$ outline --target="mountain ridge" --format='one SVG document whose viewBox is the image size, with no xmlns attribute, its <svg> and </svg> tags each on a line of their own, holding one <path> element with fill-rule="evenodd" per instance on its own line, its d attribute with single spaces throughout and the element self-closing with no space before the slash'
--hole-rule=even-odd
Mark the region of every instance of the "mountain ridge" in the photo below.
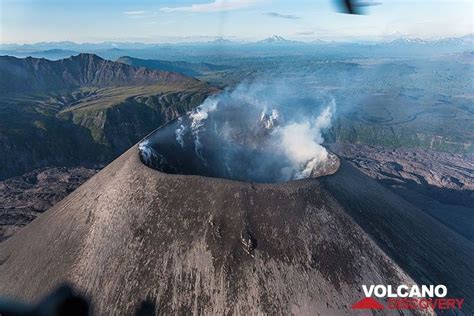
<svg viewBox="0 0 474 316">
<path fill-rule="evenodd" d="M 3 159 L 0 169 L 0 179 L 11 177 L 45 166 L 64 166 L 98 164 L 109 162 L 155 128 L 201 104 L 210 94 L 215 93 L 217 89 L 202 81 L 176 73 L 141 68 L 106 60 L 92 54 L 79 54 L 79 55 L 56 61 L 29 57 L 22 59 L 6 56 L 0 57 L 0 155 Z"/>
<path fill-rule="evenodd" d="M 52 61 L 42 58 L 27 57 L 22 59 L 10 56 L 0 56 L 0 93 L 4 94 L 18 92 L 25 93 L 46 90 L 67 90 L 89 86 L 100 87 L 133 85 L 131 86 L 146 85 L 163 82 L 170 83 L 199 83 L 199 81 L 176 73 L 141 68 L 106 60 L 94 54 L 80 53 L 80 54 L 56 61 Z"/>
<path fill-rule="evenodd" d="M 144 59 L 136 58 L 128 56 L 122 56 L 115 61 L 137 67 L 143 67 L 151 69 L 174 72 L 180 73 L 187 76 L 197 76 L 201 75 L 206 72 L 218 71 L 231 69 L 233 67 L 225 65 L 219 65 L 208 63 L 202 62 L 198 63 L 194 63 L 183 61 L 172 61 L 152 59 Z"/>
<path fill-rule="evenodd" d="M 43 42 L 27 44 L 19 44 L 13 43 L 0 45 L 0 50 L 17 49 L 25 50 L 34 49 L 39 50 L 37 49 L 65 48 L 70 50 L 79 49 L 94 49 L 129 48 L 133 47 L 144 48 L 149 48 L 159 46 L 179 45 L 188 44 L 196 44 L 203 45 L 207 44 L 226 45 L 234 45 L 256 43 L 267 40 L 276 39 L 281 39 L 288 42 L 294 42 L 311 44 L 311 40 L 319 44 L 324 42 L 334 44 L 356 44 L 360 42 L 356 40 L 345 40 L 335 41 L 331 40 L 323 41 L 320 39 L 312 39 L 309 41 L 302 41 L 287 39 L 279 35 L 275 34 L 266 38 L 253 41 L 243 41 L 231 40 L 220 37 L 207 42 L 187 42 L 187 41 L 172 43 L 167 42 L 147 43 L 137 42 L 133 43 L 129 42 L 112 42 L 88 43 L 77 43 L 69 41 L 61 42 Z M 418 39 L 410 37 L 401 37 L 390 40 L 384 39 L 370 41 L 373 43 L 383 44 L 401 40 L 405 40 L 413 42 L 420 42 L 433 43 L 445 41 L 451 41 L 456 40 L 460 42 L 472 43 L 474 37 L 474 33 L 470 33 L 462 36 L 451 36 L 434 39 Z"/>
</svg>

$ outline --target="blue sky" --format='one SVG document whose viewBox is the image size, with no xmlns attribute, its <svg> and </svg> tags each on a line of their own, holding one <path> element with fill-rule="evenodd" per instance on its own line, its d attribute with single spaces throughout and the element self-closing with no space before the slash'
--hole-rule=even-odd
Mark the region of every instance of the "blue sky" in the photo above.
<svg viewBox="0 0 474 316">
<path fill-rule="evenodd" d="M 364 39 L 371 40 L 404 37 L 432 38 L 464 35 L 473 32 L 474 2 L 469 0 L 436 0 L 430 1 L 410 0 L 381 0 L 366 8 L 366 15 L 354 16 L 338 13 L 335 9 L 333 0 L 298 1 L 280 0 L 187 0 L 178 1 L 140 0 L 131 1 L 115 0 L 0 0 L 0 34 L 2 43 L 28 43 L 44 41 L 60 41 L 67 40 L 79 42 L 121 41 L 162 42 L 208 40 L 217 37 L 239 40 L 257 40 L 276 34 L 291 39 L 308 41 L 317 39 L 332 40 Z"/>
</svg>

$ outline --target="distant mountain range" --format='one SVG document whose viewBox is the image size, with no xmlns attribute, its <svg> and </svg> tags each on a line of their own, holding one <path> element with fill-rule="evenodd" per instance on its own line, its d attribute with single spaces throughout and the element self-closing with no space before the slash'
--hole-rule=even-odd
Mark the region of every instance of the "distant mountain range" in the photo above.
<svg viewBox="0 0 474 316">
<path fill-rule="evenodd" d="M 305 42 L 301 42 L 289 40 L 277 35 L 274 35 L 270 37 L 257 42 L 256 42 L 250 44 L 258 44 L 262 45 L 269 44 L 290 44 L 303 43 Z"/>
<path fill-rule="evenodd" d="M 55 49 L 68 50 L 79 52 L 86 50 L 121 49 L 143 49 L 164 46 L 175 46 L 190 45 L 194 46 L 205 45 L 237 45 L 235 46 L 253 44 L 263 45 L 272 44 L 304 44 L 309 45 L 320 44 L 360 44 L 360 41 L 325 41 L 320 39 L 309 41 L 290 40 L 278 35 L 273 35 L 269 37 L 261 40 L 251 42 L 245 41 L 234 41 L 223 38 L 218 38 L 211 41 L 202 42 L 154 43 L 128 42 L 112 42 L 90 43 L 77 43 L 69 41 L 57 42 L 42 42 L 30 44 L 17 44 L 13 43 L 0 45 L 0 50 L 32 51 L 30 52 L 51 50 L 53 54 Z M 400 38 L 389 41 L 384 40 L 368 42 L 364 42 L 371 45 L 384 45 L 388 44 L 395 45 L 409 45 L 432 44 L 444 44 L 446 43 L 472 45 L 474 42 L 474 33 L 459 37 L 452 37 L 437 39 L 427 40 L 415 38 Z"/>
<path fill-rule="evenodd" d="M 217 71 L 228 70 L 234 67 L 223 65 L 216 65 L 208 63 L 193 63 L 182 61 L 173 61 L 153 60 L 147 59 L 149 60 L 140 59 L 127 56 L 123 56 L 116 60 L 118 62 L 130 65 L 137 67 L 145 67 L 151 69 L 163 70 L 168 71 L 180 73 L 189 76 L 196 76 L 204 74 L 202 73 Z"/>
<path fill-rule="evenodd" d="M 403 38 L 397 39 L 390 42 L 387 44 L 392 45 L 408 46 L 415 45 L 462 45 L 471 46 L 471 48 L 474 48 L 472 45 L 474 44 L 474 34 L 470 34 L 461 37 L 449 38 L 438 39 L 432 40 L 426 40 L 415 38 L 416 39 Z"/>
<path fill-rule="evenodd" d="M 19 57 L 24 57 L 28 56 L 53 60 L 64 58 L 81 53 L 91 53 L 96 54 L 104 58 L 114 60 L 124 56 L 143 59 L 182 61 L 191 62 L 205 62 L 225 64 L 228 56 L 235 58 L 252 57 L 302 55 L 332 56 L 357 58 L 362 57 L 403 57 L 401 58 L 436 56 L 473 50 L 474 35 L 470 34 L 465 36 L 432 40 L 402 38 L 390 41 L 383 41 L 373 42 L 365 41 L 341 42 L 317 40 L 309 42 L 290 40 L 277 35 L 258 41 L 250 42 L 244 42 L 232 41 L 222 38 L 206 42 L 156 43 L 152 44 L 144 43 L 113 42 L 93 43 L 53 42 L 46 42 L 31 44 L 0 44 L 0 55 L 7 55 Z M 192 72 L 179 70 L 183 74 L 196 75 Z M 173 69 L 182 65 L 167 65 Z"/>
<path fill-rule="evenodd" d="M 78 55 L 80 53 L 78 52 L 73 50 L 63 49 L 53 48 L 55 49 L 49 49 L 30 52 L 27 54 L 32 57 L 43 58 L 44 58 L 52 60 L 67 58 L 74 55 Z"/>
</svg>

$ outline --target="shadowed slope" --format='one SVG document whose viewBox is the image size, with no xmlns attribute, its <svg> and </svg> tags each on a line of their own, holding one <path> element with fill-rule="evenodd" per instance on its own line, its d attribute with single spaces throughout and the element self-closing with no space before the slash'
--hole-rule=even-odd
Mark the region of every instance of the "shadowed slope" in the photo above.
<svg viewBox="0 0 474 316">
<path fill-rule="evenodd" d="M 474 273 L 472 266 L 474 259 L 474 247 L 473 243 L 460 234 L 456 233 L 433 218 L 368 177 L 347 162 L 343 162 L 338 173 L 321 179 L 323 185 L 354 219 L 377 243 L 384 251 L 420 284 L 442 284 L 448 287 L 448 297 L 457 297 L 466 299 L 463 309 L 467 314 L 473 310 L 474 294 L 471 287 L 474 283 Z"/>
</svg>

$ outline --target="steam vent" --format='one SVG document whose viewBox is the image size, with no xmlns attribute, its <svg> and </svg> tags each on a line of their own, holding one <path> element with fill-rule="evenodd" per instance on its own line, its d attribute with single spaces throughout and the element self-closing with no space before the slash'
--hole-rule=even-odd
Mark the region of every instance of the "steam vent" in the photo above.
<svg viewBox="0 0 474 316">
<path fill-rule="evenodd" d="M 280 128 L 280 122 L 275 110 L 269 114 L 264 112 L 260 113 L 253 107 L 243 107 L 239 104 L 231 104 L 227 103 L 216 110 L 199 109 L 171 122 L 153 133 L 142 141 L 139 145 L 141 159 L 146 165 L 159 171 L 172 174 L 197 175 L 252 182 L 269 183 L 281 182 L 298 179 L 328 175 L 335 173 L 339 167 L 340 163 L 337 156 L 329 152 L 323 147 L 311 140 L 308 144 L 313 147 L 309 150 L 303 145 L 293 151 L 306 151 L 296 159 L 285 147 L 283 143 Z M 310 155 L 305 159 L 298 158 L 305 155 Z"/>
<path fill-rule="evenodd" d="M 463 243 L 453 240 L 457 236 L 442 228 L 436 221 L 342 161 L 337 172 L 323 177 L 309 177 L 296 181 L 282 181 L 281 175 L 294 175 L 307 169 L 307 164 L 292 170 L 289 162 L 278 157 L 261 173 L 247 173 L 241 162 L 228 160 L 228 166 L 210 151 L 207 146 L 226 147 L 213 138 L 201 137 L 202 151 L 196 151 L 190 142 L 197 138 L 191 133 L 183 139 L 183 146 L 172 143 L 160 147 L 167 139 L 176 140 L 176 127 L 188 125 L 183 121 L 176 121 L 151 135 L 138 145 L 133 147 L 67 197 L 12 237 L 0 245 L 0 291 L 2 295 L 27 302 L 37 301 L 64 282 L 69 282 L 90 300 L 93 315 L 133 315 L 145 301 L 156 314 L 250 315 L 261 314 L 329 315 L 349 314 L 351 305 L 363 298 L 361 284 L 414 284 L 416 279 L 429 284 L 447 284 L 452 297 L 464 297 L 468 303 L 471 294 L 459 289 L 469 289 L 472 281 L 468 267 L 472 249 L 460 248 Z M 444 251 L 445 263 L 430 260 L 429 254 Z M 259 183 L 221 179 L 228 178 L 279 183 Z M 241 144 L 249 144 L 244 133 Z M 143 164 L 142 159 L 156 169 Z M 267 177 L 254 176 L 268 173 Z"/>
</svg>

